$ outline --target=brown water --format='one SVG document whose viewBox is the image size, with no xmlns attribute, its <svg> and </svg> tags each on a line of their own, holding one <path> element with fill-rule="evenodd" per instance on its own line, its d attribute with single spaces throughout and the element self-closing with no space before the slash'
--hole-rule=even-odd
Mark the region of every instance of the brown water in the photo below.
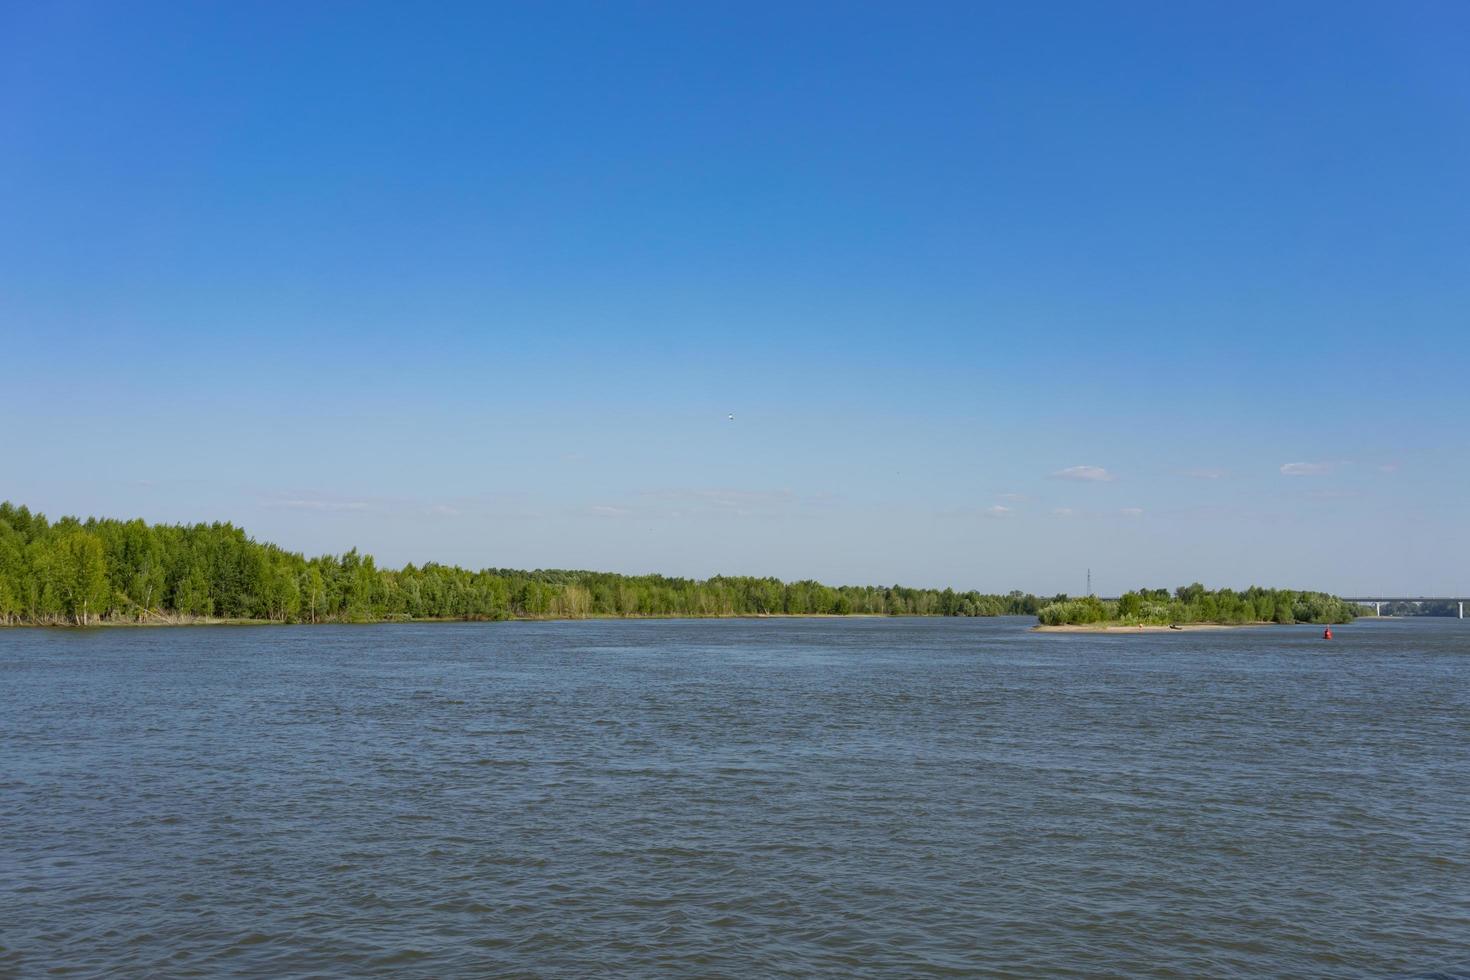
<svg viewBox="0 0 1470 980">
<path fill-rule="evenodd" d="M 0 975 L 488 975 L 791 975 L 1470 976 L 1470 624 L 1455 621 L 1359 622 L 1325 644 L 1310 627 L 1144 636 L 1035 635 L 1019 620 L 773 620 L 0 632 Z"/>
</svg>

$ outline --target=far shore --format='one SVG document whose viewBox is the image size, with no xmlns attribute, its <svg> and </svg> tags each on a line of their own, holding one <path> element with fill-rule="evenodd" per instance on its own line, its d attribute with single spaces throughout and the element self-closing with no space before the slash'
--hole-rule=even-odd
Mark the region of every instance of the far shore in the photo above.
<svg viewBox="0 0 1470 980">
<path fill-rule="evenodd" d="M 954 618 L 935 615 L 870 613 L 683 613 L 679 614 L 646 614 L 524 615 L 499 618 L 487 617 L 470 618 L 454 617 L 388 617 L 366 620 L 324 619 L 313 622 L 306 620 L 281 620 L 166 614 L 147 619 L 92 619 L 84 625 L 66 620 L 0 622 L 0 628 L 83 629 L 108 628 L 161 628 L 185 626 L 370 626 L 374 625 L 521 622 L 562 622 L 603 620 L 704 620 L 727 619 L 887 619 Z"/>
<path fill-rule="evenodd" d="M 1083 624 L 1077 625 L 1037 625 L 1031 629 L 1038 632 L 1071 633 L 1109 633 L 1130 634 L 1232 630 L 1281 625 L 1277 623 L 1261 621 L 1235 624 L 1197 623 L 1170 625 Z"/>
<path fill-rule="evenodd" d="M 0 628 L 50 628 L 73 629 L 111 628 L 164 628 L 174 626 L 382 625 L 397 624 L 584 621 L 590 620 L 757 619 L 894 619 L 947 618 L 932 615 L 861 613 L 838 614 L 824 613 L 731 613 L 687 614 L 590 614 L 579 616 L 567 616 L 550 614 L 493 618 L 428 618 L 387 617 L 373 620 L 346 620 L 292 621 L 171 614 L 154 616 L 148 619 L 93 619 L 85 625 L 65 621 L 0 623 Z M 1134 634 L 1231 630 L 1283 625 L 1264 621 L 1235 624 L 1201 623 L 1170 625 L 1130 625 L 1114 623 L 1051 625 L 1034 625 L 1030 630 L 1044 633 Z"/>
</svg>

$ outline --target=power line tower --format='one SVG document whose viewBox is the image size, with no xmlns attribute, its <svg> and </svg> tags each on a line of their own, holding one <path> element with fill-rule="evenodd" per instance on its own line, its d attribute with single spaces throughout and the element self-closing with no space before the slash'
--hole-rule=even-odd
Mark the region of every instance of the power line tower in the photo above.
<svg viewBox="0 0 1470 980">
<path fill-rule="evenodd" d="M 1090 597 L 1093 593 L 1091 583 L 1091 573 L 1090 566 L 1087 570 L 1087 586 L 1086 595 Z"/>
</svg>

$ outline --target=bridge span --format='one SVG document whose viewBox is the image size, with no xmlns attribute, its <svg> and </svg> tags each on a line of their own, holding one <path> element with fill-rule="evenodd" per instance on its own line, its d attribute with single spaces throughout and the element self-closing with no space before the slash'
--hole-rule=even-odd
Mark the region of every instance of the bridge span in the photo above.
<svg viewBox="0 0 1470 980">
<path fill-rule="evenodd" d="M 1452 602 L 1457 604 L 1460 619 L 1464 619 L 1466 598 L 1451 596 L 1421 596 L 1407 597 L 1384 595 L 1376 595 L 1367 597 L 1341 596 L 1343 601 L 1365 605 L 1373 605 L 1375 609 L 1375 615 L 1381 615 L 1381 606 L 1385 603 L 1397 603 L 1402 602 L 1421 603 L 1430 602 L 1447 603 Z M 1105 602 L 1115 602 L 1119 600 L 1117 596 L 1100 598 Z"/>
<path fill-rule="evenodd" d="M 1431 596 L 1401 597 L 1376 595 L 1372 597 L 1363 597 L 1343 596 L 1343 601 L 1375 606 L 1375 615 L 1381 615 L 1381 604 L 1388 603 L 1410 602 L 1415 603 L 1435 602 L 1446 603 L 1453 602 L 1457 604 L 1460 619 L 1464 619 L 1464 613 L 1465 599 L 1460 597 L 1446 596 Z"/>
</svg>

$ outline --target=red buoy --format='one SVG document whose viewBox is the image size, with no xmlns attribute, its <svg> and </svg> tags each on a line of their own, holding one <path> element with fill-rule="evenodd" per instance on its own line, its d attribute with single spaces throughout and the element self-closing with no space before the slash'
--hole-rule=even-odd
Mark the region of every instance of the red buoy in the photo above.
<svg viewBox="0 0 1470 980">
<path fill-rule="evenodd" d="M 1330 627 L 1324 628 L 1323 639 L 1330 640 L 1334 637 L 1330 628 Z"/>
</svg>

